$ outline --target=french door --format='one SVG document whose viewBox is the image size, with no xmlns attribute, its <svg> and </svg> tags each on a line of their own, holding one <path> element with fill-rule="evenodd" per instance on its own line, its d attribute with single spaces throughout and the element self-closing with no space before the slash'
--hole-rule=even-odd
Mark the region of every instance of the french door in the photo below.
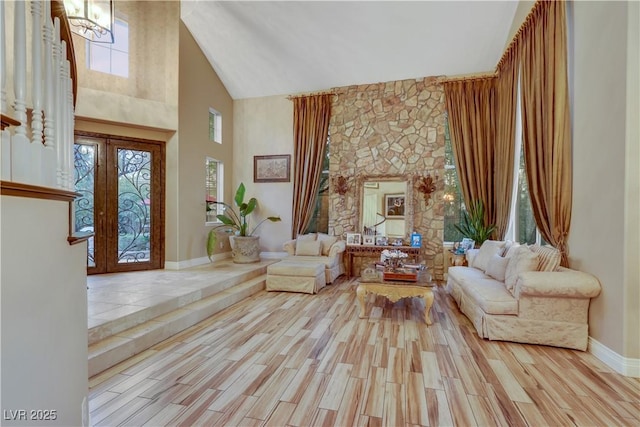
<svg viewBox="0 0 640 427">
<path fill-rule="evenodd" d="M 87 270 L 89 274 L 142 270 L 164 268 L 164 205 L 165 151 L 163 142 L 124 138 L 78 132 L 75 136 L 74 155 L 75 177 L 75 191 L 83 195 L 74 203 L 75 231 L 90 231 L 95 234 L 88 242 Z"/>
</svg>

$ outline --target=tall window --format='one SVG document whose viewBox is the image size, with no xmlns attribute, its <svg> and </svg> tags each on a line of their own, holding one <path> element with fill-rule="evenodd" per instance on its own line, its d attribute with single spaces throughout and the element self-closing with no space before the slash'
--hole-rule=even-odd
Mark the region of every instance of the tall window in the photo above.
<svg viewBox="0 0 640 427">
<path fill-rule="evenodd" d="M 222 115 L 218 112 L 212 108 L 209 108 L 209 140 L 221 144 L 222 142 Z"/>
<path fill-rule="evenodd" d="M 207 157 L 205 163 L 205 187 L 206 223 L 211 223 L 218 222 L 217 215 L 223 213 L 223 206 L 213 202 L 223 202 L 223 163 L 213 158 Z"/>
<path fill-rule="evenodd" d="M 323 160 L 322 171 L 320 175 L 318 191 L 316 200 L 316 204 L 312 218 L 305 232 L 305 233 L 318 232 L 328 233 L 329 196 L 329 166 L 330 162 L 329 157 L 330 137 L 328 134 Z"/>
<path fill-rule="evenodd" d="M 517 163 L 517 180 L 514 184 L 515 207 L 510 214 L 510 227 L 505 238 L 527 244 L 544 243 L 536 226 L 531 204 L 525 168 L 524 150 L 522 150 L 522 127 L 517 123 L 516 128 L 516 141 L 521 141 L 516 153 Z M 455 165 L 447 120 L 445 124 L 445 175 L 444 180 L 445 184 L 444 201 L 444 242 L 458 242 L 464 237 L 455 229 L 454 224 L 460 224 L 461 215 L 465 208 Z M 520 106 L 518 101 L 517 110 L 517 118 L 520 114 Z"/>
<path fill-rule="evenodd" d="M 116 19 L 113 28 L 114 44 L 92 42 L 87 40 L 86 47 L 87 68 L 93 70 L 127 78 L 129 73 L 129 32 L 128 23 L 121 19 Z"/>
<path fill-rule="evenodd" d="M 464 203 L 460 188 L 450 137 L 448 122 L 448 117 L 445 115 L 445 162 L 444 183 L 445 187 L 443 196 L 444 200 L 444 241 L 449 242 L 461 241 L 463 237 L 461 233 L 453 226 L 460 223 L 461 219 L 461 214 L 464 208 Z"/>
</svg>

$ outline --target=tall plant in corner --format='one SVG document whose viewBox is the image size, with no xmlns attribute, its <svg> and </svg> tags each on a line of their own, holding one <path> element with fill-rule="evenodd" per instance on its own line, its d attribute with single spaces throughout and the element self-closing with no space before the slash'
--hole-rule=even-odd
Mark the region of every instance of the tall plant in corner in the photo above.
<svg viewBox="0 0 640 427">
<path fill-rule="evenodd" d="M 466 210 L 462 212 L 462 222 L 453 226 L 462 234 L 462 235 L 475 241 L 476 248 L 477 247 L 481 246 L 484 241 L 488 239 L 496 228 L 495 224 L 485 224 L 485 212 L 482 200 L 478 199 L 471 202 L 471 205 Z"/>
<path fill-rule="evenodd" d="M 245 203 L 244 201 L 246 189 L 242 182 L 235 193 L 234 201 L 237 208 L 237 212 L 229 204 L 222 202 L 212 202 L 224 206 L 224 213 L 216 216 L 222 224 L 216 226 L 211 229 L 208 234 L 207 245 L 207 254 L 210 260 L 216 247 L 217 241 L 217 233 L 220 228 L 234 231 L 234 237 L 252 237 L 257 228 L 266 221 L 277 222 L 282 220 L 279 216 L 275 216 L 265 218 L 249 231 L 248 216 L 254 211 L 258 204 L 257 200 L 254 196 Z"/>
</svg>

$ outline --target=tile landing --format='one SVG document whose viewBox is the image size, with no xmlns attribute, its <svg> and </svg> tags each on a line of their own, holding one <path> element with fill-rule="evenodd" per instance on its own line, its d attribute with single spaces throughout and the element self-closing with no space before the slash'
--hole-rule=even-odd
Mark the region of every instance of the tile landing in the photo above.
<svg viewBox="0 0 640 427">
<path fill-rule="evenodd" d="M 230 260 L 222 260 L 214 263 L 182 270 L 157 270 L 88 276 L 88 321 L 89 373 L 90 377 L 168 338 L 225 308 L 264 289 L 267 266 L 279 260 L 270 259 L 250 264 L 235 264 Z"/>
</svg>

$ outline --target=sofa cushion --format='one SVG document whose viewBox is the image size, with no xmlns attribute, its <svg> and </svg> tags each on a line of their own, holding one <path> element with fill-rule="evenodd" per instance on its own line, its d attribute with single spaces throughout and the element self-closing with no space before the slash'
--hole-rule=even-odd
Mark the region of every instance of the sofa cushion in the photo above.
<svg viewBox="0 0 640 427">
<path fill-rule="evenodd" d="M 321 242 L 316 240 L 301 240 L 303 241 L 298 240 L 296 244 L 296 250 L 295 255 L 310 256 L 319 256 L 321 253 Z"/>
<path fill-rule="evenodd" d="M 504 282 L 507 268 L 509 262 L 509 258 L 505 258 L 497 254 L 490 259 L 487 267 L 486 274 L 499 281 Z"/>
<path fill-rule="evenodd" d="M 561 255 L 559 250 L 551 246 L 532 245 L 528 247 L 534 252 L 538 254 L 538 264 L 537 271 L 543 271 L 550 272 L 554 271 L 559 267 L 561 259 Z"/>
<path fill-rule="evenodd" d="M 298 234 L 297 238 L 297 242 L 306 241 L 313 241 L 317 240 L 317 233 L 310 233 L 306 234 Z"/>
<path fill-rule="evenodd" d="M 321 242 L 321 255 L 326 256 L 328 256 L 330 251 L 331 246 L 336 242 L 337 242 L 338 238 L 337 236 L 330 236 L 326 234 L 322 233 L 318 233 L 317 238 L 317 240 Z"/>
<path fill-rule="evenodd" d="M 458 283 L 461 288 L 464 295 L 483 310 L 486 314 L 507 315 L 518 315 L 518 302 L 509 291 L 507 291 L 503 283 L 487 276 L 483 275 L 482 278 L 465 276 Z"/>
<path fill-rule="evenodd" d="M 538 264 L 538 255 L 532 251 L 525 245 L 520 245 L 515 251 L 508 264 L 505 275 L 505 281 L 506 289 L 513 293 L 518 276 L 521 273 L 529 271 L 536 271 Z"/>
<path fill-rule="evenodd" d="M 483 271 L 486 271 L 489 261 L 494 255 L 499 253 L 503 248 L 505 243 L 502 241 L 498 241 L 486 240 L 482 245 L 479 250 L 473 261 L 473 267 L 477 268 Z"/>
<path fill-rule="evenodd" d="M 327 256 L 299 256 L 295 255 L 297 256 L 292 256 L 284 259 L 296 262 L 298 261 L 303 262 L 318 263 L 322 263 L 325 267 L 330 269 L 334 267 L 340 263 L 340 259 L 337 257 L 332 258 Z"/>
<path fill-rule="evenodd" d="M 515 242 L 511 244 L 508 249 L 505 250 L 504 258 L 511 258 L 517 251 L 518 247 L 522 246 L 519 244 L 521 243 Z"/>
</svg>

